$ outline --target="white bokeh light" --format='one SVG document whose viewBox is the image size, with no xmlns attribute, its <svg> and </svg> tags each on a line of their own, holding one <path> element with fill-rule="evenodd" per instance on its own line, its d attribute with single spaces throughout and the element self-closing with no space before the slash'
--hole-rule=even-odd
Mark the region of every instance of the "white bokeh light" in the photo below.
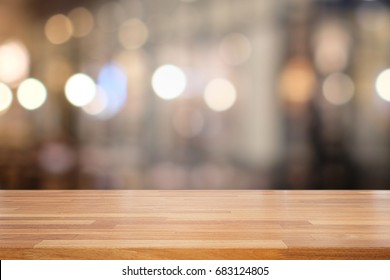
<svg viewBox="0 0 390 280">
<path fill-rule="evenodd" d="M 156 70 L 153 75 L 152 80 L 152 86 L 155 92 L 160 98 L 168 100 L 176 98 L 181 95 L 184 91 L 188 82 L 184 73 L 179 67 L 172 65 L 163 65 Z"/>
<path fill-rule="evenodd" d="M 375 86 L 378 94 L 382 99 L 388 102 L 390 102 L 390 68 L 383 70 L 378 76 L 376 80 Z"/>
<path fill-rule="evenodd" d="M 29 72 L 30 60 L 29 54 L 26 47 L 21 42 L 17 41 L 8 41 L 0 46 L 0 81 L 4 82 L 11 85 L 19 82 L 27 77 Z"/>
<path fill-rule="evenodd" d="M 225 111 L 232 107 L 236 100 L 236 90 L 233 84 L 229 81 L 225 79 L 216 79 L 211 81 L 210 81 L 206 87 L 204 94 L 204 99 L 206 103 L 209 108 L 215 111 Z"/>
<path fill-rule="evenodd" d="M 33 110 L 37 109 L 42 106 L 45 102 L 47 97 L 47 92 L 46 88 L 43 83 L 38 80 L 33 78 L 29 78 L 22 82 L 19 86 L 17 92 L 17 98 L 22 107 L 28 110 Z"/>
<path fill-rule="evenodd" d="M 12 92 L 10 88 L 5 84 L 4 83 L 0 83 L 0 113 L 4 112 L 5 111 L 11 106 L 13 98 Z"/>
<path fill-rule="evenodd" d="M 91 102 L 94 98 L 96 94 L 97 88 L 96 90 L 96 85 L 92 78 L 87 75 L 82 73 L 78 73 L 69 78 L 65 86 L 65 94 L 68 101 L 74 106 L 79 107 L 85 106 Z"/>
</svg>

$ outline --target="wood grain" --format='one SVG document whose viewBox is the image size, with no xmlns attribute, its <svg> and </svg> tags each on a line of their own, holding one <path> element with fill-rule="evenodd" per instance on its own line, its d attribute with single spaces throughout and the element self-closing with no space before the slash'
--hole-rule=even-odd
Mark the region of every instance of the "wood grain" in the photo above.
<svg viewBox="0 0 390 280">
<path fill-rule="evenodd" d="M 161 191 L 89 190 L 67 191 L 5 191 L 0 191 L 0 259 L 390 259 L 390 191 L 290 191 L 274 190 L 221 191 L 169 190 Z"/>
</svg>

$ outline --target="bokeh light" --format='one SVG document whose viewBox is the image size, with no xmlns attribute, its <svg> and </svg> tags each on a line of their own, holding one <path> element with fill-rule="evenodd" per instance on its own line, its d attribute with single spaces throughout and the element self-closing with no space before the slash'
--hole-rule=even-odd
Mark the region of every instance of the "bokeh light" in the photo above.
<svg viewBox="0 0 390 280">
<path fill-rule="evenodd" d="M 82 37 L 86 36 L 90 33 L 93 28 L 94 24 L 94 20 L 93 16 L 89 10 L 83 7 L 77 7 L 69 12 L 68 16 L 71 21 L 73 28 L 73 36 L 76 37 Z"/>
<path fill-rule="evenodd" d="M 109 118 L 118 113 L 125 103 L 127 96 L 127 79 L 126 75 L 122 69 L 115 64 L 109 63 L 102 68 L 99 74 L 97 84 L 101 90 L 100 97 L 103 102 L 104 98 L 106 100 L 106 104 L 105 108 L 99 115 L 104 118 Z M 102 97 L 103 94 L 106 97 Z"/>
<path fill-rule="evenodd" d="M 281 74 L 281 89 L 282 95 L 285 100 L 289 102 L 296 103 L 304 103 L 308 101 L 311 97 L 313 93 L 314 88 L 316 81 L 316 77 L 313 69 L 310 63 L 306 58 L 302 57 L 292 57 L 287 63 Z"/>
<path fill-rule="evenodd" d="M 29 73 L 30 59 L 27 49 L 24 44 L 19 41 L 8 41 L 0 45 L 0 81 L 6 83 L 10 85 L 14 85 L 15 83 L 19 82 L 27 77 Z"/>
<path fill-rule="evenodd" d="M 383 70 L 378 76 L 376 80 L 375 86 L 378 94 L 382 99 L 388 102 L 390 102 L 390 68 Z"/>
<path fill-rule="evenodd" d="M 68 17 L 62 14 L 56 14 L 48 19 L 45 26 L 45 33 L 47 38 L 52 44 L 56 44 L 56 45 L 65 43 L 66 42 L 70 39 L 73 33 L 73 28 L 72 23 Z"/>
<path fill-rule="evenodd" d="M 96 94 L 92 101 L 86 105 L 82 106 L 83 111 L 88 114 L 94 116 L 98 116 L 104 112 L 107 108 L 108 104 L 108 98 L 107 94 L 102 88 L 98 87 L 97 90 Z"/>
<path fill-rule="evenodd" d="M 132 50 L 139 48 L 145 43 L 148 37 L 148 30 L 145 24 L 140 20 L 135 18 L 125 21 L 120 27 L 119 32 L 118 37 L 119 35 L 119 40 L 123 47 L 127 49 Z"/>
<path fill-rule="evenodd" d="M 314 58 L 315 64 L 318 70 L 323 74 L 329 74 L 335 72 L 341 71 L 346 68 L 348 63 L 351 38 L 344 25 L 340 22 L 335 21 L 331 21 L 325 23 L 320 26 L 314 38 Z"/>
<path fill-rule="evenodd" d="M 252 47 L 250 42 L 248 38 L 242 34 L 238 33 L 234 33 L 226 36 L 221 42 L 219 51 L 222 58 L 225 63 L 232 65 L 238 65 L 243 63 L 248 60 L 250 56 L 252 51 Z"/>
<path fill-rule="evenodd" d="M 13 99 L 12 91 L 11 90 L 6 84 L 2 83 L 0 83 L 0 114 L 5 111 L 11 106 Z"/>
<path fill-rule="evenodd" d="M 86 105 L 91 102 L 94 98 L 96 94 L 96 85 L 92 78 L 85 74 L 81 73 L 77 73 L 69 78 L 65 86 L 65 94 L 68 101 L 73 105 L 77 107 L 81 107 Z"/>
<path fill-rule="evenodd" d="M 323 84 L 323 94 L 326 100 L 330 103 L 334 105 L 343 105 L 349 102 L 353 96 L 354 92 L 354 84 L 351 78 L 347 75 L 343 73 L 335 73 L 328 76 L 325 80 Z"/>
<path fill-rule="evenodd" d="M 209 108 L 215 111 L 225 111 L 232 107 L 235 103 L 237 94 L 234 85 L 229 81 L 225 79 L 216 79 L 211 81 L 210 81 L 206 87 L 204 94 L 204 99 L 206 103 Z"/>
<path fill-rule="evenodd" d="M 47 97 L 47 92 L 46 88 L 44 84 L 38 80 L 33 78 L 29 78 L 22 82 L 19 86 L 17 92 L 17 98 L 22 107 L 28 110 L 33 110 L 37 109 L 42 106 L 45 102 Z"/>
<path fill-rule="evenodd" d="M 156 70 L 153 75 L 152 80 L 152 86 L 155 92 L 159 97 L 163 99 L 168 100 L 176 98 L 181 95 L 184 91 L 186 87 L 187 83 L 187 79 L 183 71 L 178 67 L 174 65 L 163 65 Z"/>
</svg>

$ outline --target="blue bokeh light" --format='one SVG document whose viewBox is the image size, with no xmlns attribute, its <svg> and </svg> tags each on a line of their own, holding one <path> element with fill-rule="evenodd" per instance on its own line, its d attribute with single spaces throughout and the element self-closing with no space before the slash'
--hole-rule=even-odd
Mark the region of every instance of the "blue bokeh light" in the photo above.
<svg viewBox="0 0 390 280">
<path fill-rule="evenodd" d="M 98 86 L 102 89 L 106 95 L 107 103 L 106 107 L 98 116 L 102 118 L 111 118 L 121 110 L 124 105 L 127 98 L 127 77 L 124 71 L 118 66 L 112 63 L 108 63 L 101 70 L 99 74 L 97 82 Z"/>
</svg>

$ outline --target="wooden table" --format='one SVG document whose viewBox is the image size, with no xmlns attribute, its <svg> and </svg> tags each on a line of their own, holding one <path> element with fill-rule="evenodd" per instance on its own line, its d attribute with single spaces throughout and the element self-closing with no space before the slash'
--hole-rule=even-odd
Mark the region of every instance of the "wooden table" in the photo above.
<svg viewBox="0 0 390 280">
<path fill-rule="evenodd" d="M 195 190 L 143 191 L 109 190 L 91 191 L 87 190 L 65 191 L 0 191 L 0 259 L 390 259 L 390 191 L 283 191 L 275 190 L 219 191 Z"/>
</svg>

